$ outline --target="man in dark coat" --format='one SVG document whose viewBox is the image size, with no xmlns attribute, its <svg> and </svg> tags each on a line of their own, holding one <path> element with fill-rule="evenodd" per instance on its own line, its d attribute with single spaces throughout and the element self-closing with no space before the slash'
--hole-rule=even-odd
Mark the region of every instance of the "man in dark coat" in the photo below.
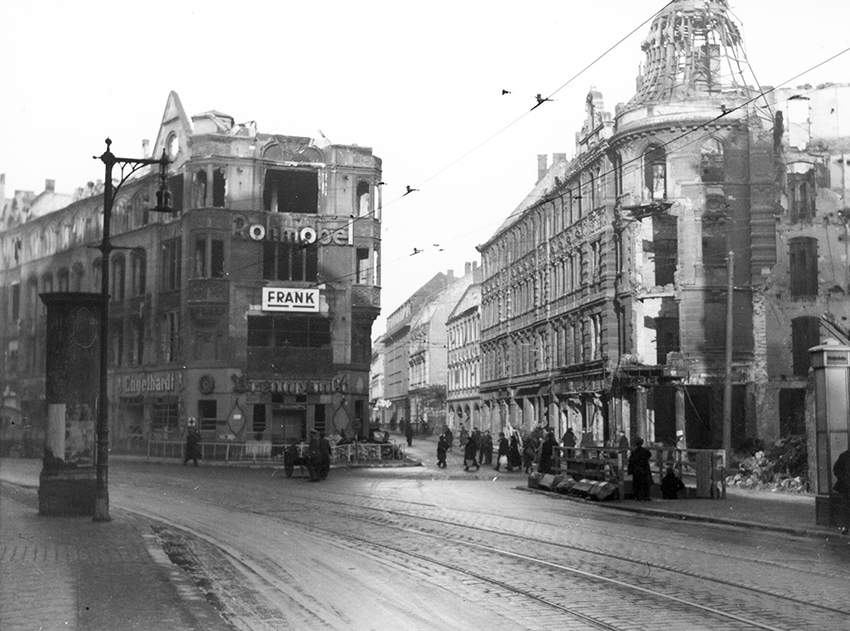
<svg viewBox="0 0 850 631">
<path fill-rule="evenodd" d="M 850 530 L 850 450 L 846 450 L 840 454 L 833 467 L 833 471 L 836 481 L 833 488 L 843 499 L 843 508 L 844 524 L 840 530 L 842 534 L 847 535 Z"/>
<path fill-rule="evenodd" d="M 686 488 L 683 482 L 675 473 L 673 467 L 667 467 L 665 476 L 662 478 L 661 483 L 662 499 L 678 499 L 678 493 Z"/>
<path fill-rule="evenodd" d="M 653 483 L 651 472 L 650 462 L 652 454 L 649 450 L 643 447 L 643 439 L 639 437 L 634 440 L 635 446 L 629 458 L 628 467 L 628 473 L 632 475 L 634 496 L 636 500 L 643 501 L 650 501 L 650 489 Z"/>
<path fill-rule="evenodd" d="M 445 433 L 445 435 L 447 443 L 447 450 L 451 451 L 452 450 L 453 442 L 453 433 L 451 429 L 447 427 Z"/>
<path fill-rule="evenodd" d="M 513 468 L 510 462 L 509 455 L 509 444 L 504 432 L 499 432 L 498 445 L 497 462 L 494 470 L 499 471 L 502 461 L 502 457 L 504 456 L 507 462 L 507 470 L 511 472 Z"/>
<path fill-rule="evenodd" d="M 412 424 L 409 420 L 406 424 L 405 433 L 406 438 L 408 446 L 411 447 L 413 438 L 413 429 Z"/>
<path fill-rule="evenodd" d="M 522 459 L 520 454 L 519 441 L 516 433 L 512 433 L 510 440 L 508 457 L 509 469 L 510 470 L 515 467 L 518 468 L 522 466 Z"/>
<path fill-rule="evenodd" d="M 486 465 L 492 464 L 493 440 L 489 430 L 487 430 L 481 435 L 479 451 L 479 464 Z"/>
<path fill-rule="evenodd" d="M 321 479 L 320 469 L 321 463 L 321 444 L 317 429 L 311 429 L 308 447 L 307 460 L 306 464 L 308 471 L 310 481 L 316 482 Z"/>
<path fill-rule="evenodd" d="M 200 456 L 200 445 L 201 437 L 199 432 L 193 421 L 190 421 L 187 431 L 185 454 L 183 462 L 183 466 L 186 466 L 189 460 L 193 460 L 195 467 L 198 467 L 198 459 Z"/>
<path fill-rule="evenodd" d="M 446 458 L 448 447 L 448 442 L 446 438 L 445 434 L 441 434 L 438 439 L 437 452 L 437 466 L 441 468 L 447 468 Z"/>
<path fill-rule="evenodd" d="M 469 471 L 469 467 L 475 466 L 476 472 L 480 467 L 477 461 L 477 448 L 476 443 L 472 440 L 467 440 L 464 449 L 464 471 Z"/>
<path fill-rule="evenodd" d="M 552 468 L 554 449 L 558 444 L 554 432 L 550 430 L 547 435 L 541 446 L 538 467 L 538 472 L 542 474 L 547 474 L 552 473 Z"/>
</svg>

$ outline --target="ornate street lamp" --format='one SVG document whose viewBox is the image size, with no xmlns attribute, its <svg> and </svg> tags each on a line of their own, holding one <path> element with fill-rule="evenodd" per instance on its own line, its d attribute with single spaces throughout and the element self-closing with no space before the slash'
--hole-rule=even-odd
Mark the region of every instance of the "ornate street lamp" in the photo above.
<svg viewBox="0 0 850 631">
<path fill-rule="evenodd" d="M 103 203 L 103 231 L 101 244 L 98 248 L 101 252 L 101 289 L 102 303 L 100 323 L 99 393 L 98 397 L 96 431 L 96 478 L 95 499 L 93 521 L 109 521 L 108 468 L 109 423 L 108 414 L 108 376 L 107 372 L 108 348 L 109 255 L 114 248 L 110 242 L 111 212 L 115 194 L 130 176 L 144 166 L 160 164 L 160 187 L 156 194 L 157 206 L 151 210 L 155 212 L 172 213 L 170 205 L 170 194 L 166 186 L 167 165 L 170 164 L 164 149 L 161 159 L 144 158 L 140 159 L 116 157 L 110 150 L 112 142 L 108 137 L 106 141 L 107 149 L 102 155 L 92 157 L 103 161 L 105 168 Z M 112 170 L 116 164 L 120 166 L 121 176 L 117 184 L 113 187 Z"/>
</svg>

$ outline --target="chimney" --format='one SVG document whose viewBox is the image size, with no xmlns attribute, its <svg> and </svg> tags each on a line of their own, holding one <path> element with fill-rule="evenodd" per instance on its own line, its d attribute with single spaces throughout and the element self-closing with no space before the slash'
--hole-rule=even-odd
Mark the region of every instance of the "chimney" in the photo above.
<svg viewBox="0 0 850 631">
<path fill-rule="evenodd" d="M 53 179 L 46 179 L 45 182 L 45 192 L 51 192 L 51 193 L 55 192 L 55 180 Z"/>
<path fill-rule="evenodd" d="M 143 139 L 142 142 L 142 154 L 144 158 L 149 158 L 149 144 L 150 144 L 148 139 Z"/>
<path fill-rule="evenodd" d="M 547 170 L 547 166 L 548 156 L 544 154 L 538 154 L 537 158 L 538 166 L 538 174 L 537 183 L 539 183 L 543 178 Z"/>
<path fill-rule="evenodd" d="M 449 269 L 446 274 L 449 281 L 450 282 L 454 281 L 454 271 L 455 270 Z"/>
<path fill-rule="evenodd" d="M 465 262 L 465 275 L 469 274 L 471 272 L 472 268 L 472 264 L 469 262 Z"/>
<path fill-rule="evenodd" d="M 473 261 L 472 264 L 472 269 L 473 271 L 477 269 L 478 267 L 478 261 Z"/>
</svg>

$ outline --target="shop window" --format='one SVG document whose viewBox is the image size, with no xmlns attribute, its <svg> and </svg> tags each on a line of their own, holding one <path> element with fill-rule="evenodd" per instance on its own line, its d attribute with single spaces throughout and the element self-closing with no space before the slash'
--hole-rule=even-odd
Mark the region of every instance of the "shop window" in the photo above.
<svg viewBox="0 0 850 631">
<path fill-rule="evenodd" d="M 314 171 L 289 171 L 269 169 L 266 173 L 263 194 L 264 210 L 272 212 L 278 212 L 308 214 L 316 214 L 318 210 L 318 174 Z"/>
<path fill-rule="evenodd" d="M 664 148 L 659 146 L 651 146 L 644 152 L 644 186 L 649 192 L 649 198 L 652 200 L 662 200 L 666 198 L 666 186 L 667 182 L 666 161 L 666 154 Z"/>
<path fill-rule="evenodd" d="M 314 427 L 317 431 L 322 432 L 326 432 L 326 405 L 322 404 L 317 404 L 314 408 Z"/>
<path fill-rule="evenodd" d="M 286 243 L 267 241 L 263 243 L 263 279 L 270 280 L 316 282 L 318 274 L 318 249 L 314 244 L 306 245 L 295 243 Z"/>
<path fill-rule="evenodd" d="M 252 316 L 248 318 L 248 346 L 261 347 L 318 348 L 330 348 L 331 342 L 330 320 L 321 316 L 276 314 L 264 316 Z"/>
<path fill-rule="evenodd" d="M 226 178 L 223 169 L 219 168 L 213 171 L 213 207 L 222 208 L 225 206 L 226 192 Z"/>
<path fill-rule="evenodd" d="M 253 404 L 252 425 L 252 430 L 255 440 L 263 440 L 263 434 L 266 429 L 266 404 Z"/>
<path fill-rule="evenodd" d="M 217 400 L 198 400 L 197 404 L 198 408 L 199 431 L 215 431 L 217 428 Z"/>
<path fill-rule="evenodd" d="M 161 287 L 163 291 L 168 291 L 180 289 L 181 285 L 181 242 L 179 238 L 166 241 L 162 243 L 161 256 L 161 268 L 162 278 Z"/>
<path fill-rule="evenodd" d="M 792 343 L 793 375 L 800 377 L 805 377 L 811 365 L 809 349 L 820 344 L 820 323 L 818 317 L 804 316 L 792 320 Z"/>
<path fill-rule="evenodd" d="M 164 435 L 175 434 L 179 431 L 179 416 L 177 403 L 153 402 L 151 409 L 151 429 L 158 434 L 154 437 L 160 437 Z"/>
<path fill-rule="evenodd" d="M 725 179 L 725 174 L 724 151 L 722 143 L 716 138 L 710 138 L 701 145 L 700 162 L 701 180 L 706 183 L 712 183 L 723 182 Z"/>
<path fill-rule="evenodd" d="M 818 289 L 817 239 L 809 237 L 799 237 L 791 239 L 789 243 L 790 255 L 790 288 L 792 297 L 812 297 L 817 295 Z"/>
</svg>

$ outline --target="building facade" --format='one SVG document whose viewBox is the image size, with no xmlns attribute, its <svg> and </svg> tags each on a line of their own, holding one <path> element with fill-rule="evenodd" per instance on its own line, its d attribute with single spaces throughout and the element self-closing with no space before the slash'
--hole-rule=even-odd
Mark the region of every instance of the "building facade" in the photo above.
<svg viewBox="0 0 850 631">
<path fill-rule="evenodd" d="M 204 442 L 265 441 L 278 445 L 305 438 L 310 427 L 334 433 L 358 434 L 367 426 L 371 327 L 380 310 L 380 199 L 381 161 L 366 147 L 318 144 L 308 138 L 258 132 L 256 123 L 238 124 L 228 115 L 213 110 L 188 118 L 176 93 L 170 94 L 151 154 L 169 156 L 168 183 L 174 214 L 151 213 L 159 174 L 143 168 L 117 188 L 112 215 L 110 267 L 108 387 L 111 449 L 118 451 L 142 450 L 149 440 L 181 440 L 189 419 L 196 419 Z M 0 237 L 0 280 L 7 298 L 2 309 L 3 385 L 6 403 L 18 409 L 33 427 L 44 427 L 44 311 L 37 296 L 53 291 L 100 291 L 100 245 L 103 220 L 102 184 L 90 185 L 59 207 L 33 213 L 16 199 L 4 204 L 5 229 Z M 41 195 L 29 204 L 38 210 Z"/>
<path fill-rule="evenodd" d="M 805 95 L 810 112 L 804 119 L 797 91 L 763 93 L 745 82 L 746 61 L 739 30 L 728 15 L 726 1 L 677 0 L 656 15 L 642 48 L 647 57 L 637 79 L 635 96 L 609 113 L 595 87 L 587 94 L 585 123 L 576 135 L 576 157 L 568 162 L 558 154 L 550 167 L 542 156 L 539 183 L 492 237 L 480 247 L 483 269 L 481 312 L 482 399 L 500 423 L 528 429 L 537 424 L 551 425 L 559 434 L 569 427 L 595 445 L 613 440 L 618 431 L 673 445 L 683 433 L 688 447 L 719 447 L 723 439 L 725 408 L 730 402 L 732 445 L 799 432 L 806 404 L 807 349 L 817 344 L 831 318 L 848 313 L 846 240 L 844 141 L 839 135 L 841 86 L 828 86 Z M 810 135 L 817 115 L 824 114 L 821 141 L 812 134 L 806 148 L 800 149 L 801 130 L 782 123 L 794 115 Z"/>
<path fill-rule="evenodd" d="M 480 337 L 481 269 L 475 262 L 472 267 L 473 281 L 459 300 L 446 321 L 447 363 L 446 392 L 447 413 L 446 424 L 456 432 L 462 424 L 468 429 L 493 430 L 491 417 L 484 413 L 489 409 L 481 405 L 480 392 Z"/>
</svg>

